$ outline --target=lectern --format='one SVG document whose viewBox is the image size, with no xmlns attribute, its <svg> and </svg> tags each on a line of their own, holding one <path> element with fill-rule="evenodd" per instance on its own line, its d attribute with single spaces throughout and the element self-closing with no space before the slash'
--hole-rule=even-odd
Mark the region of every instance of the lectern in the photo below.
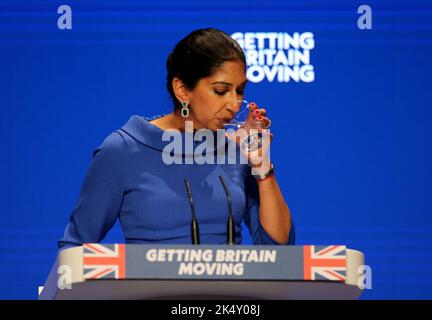
<svg viewBox="0 0 432 320">
<path fill-rule="evenodd" d="M 362 278 L 361 267 L 364 263 L 364 254 L 341 245 L 269 246 L 240 245 L 236 246 L 204 245 L 164 245 L 130 244 L 108 244 L 89 243 L 60 251 L 43 287 L 39 287 L 39 299 L 276 299 L 358 299 L 362 292 Z"/>
</svg>

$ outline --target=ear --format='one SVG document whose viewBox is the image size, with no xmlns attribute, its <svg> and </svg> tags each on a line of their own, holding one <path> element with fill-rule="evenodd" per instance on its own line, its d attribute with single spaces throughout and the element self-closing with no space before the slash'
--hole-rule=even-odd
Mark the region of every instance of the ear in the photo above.
<svg viewBox="0 0 432 320">
<path fill-rule="evenodd" d="M 183 81 L 176 77 L 174 77 L 172 81 L 172 85 L 174 93 L 177 99 L 181 102 L 185 101 L 189 102 L 189 100 L 190 92 L 186 86 L 183 82 Z"/>
</svg>

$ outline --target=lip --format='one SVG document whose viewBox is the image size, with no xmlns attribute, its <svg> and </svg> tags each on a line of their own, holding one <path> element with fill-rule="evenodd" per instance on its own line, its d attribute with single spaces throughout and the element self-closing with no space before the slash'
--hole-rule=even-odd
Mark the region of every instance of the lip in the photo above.
<svg viewBox="0 0 432 320">
<path fill-rule="evenodd" d="M 223 123 L 227 123 L 231 121 L 233 119 L 230 117 L 224 117 L 226 118 L 221 118 L 221 120 Z"/>
</svg>

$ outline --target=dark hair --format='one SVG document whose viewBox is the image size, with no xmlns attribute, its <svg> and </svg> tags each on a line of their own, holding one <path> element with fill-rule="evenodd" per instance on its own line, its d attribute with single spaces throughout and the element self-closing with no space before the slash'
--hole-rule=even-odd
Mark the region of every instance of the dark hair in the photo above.
<svg viewBox="0 0 432 320">
<path fill-rule="evenodd" d="M 194 30 L 184 38 L 178 42 L 174 49 L 169 55 L 166 62 L 167 76 L 167 88 L 170 95 L 174 102 L 174 109 L 180 108 L 181 104 L 177 99 L 173 91 L 172 82 L 175 77 L 179 78 L 189 90 L 193 90 L 200 79 L 206 77 L 210 76 L 226 61 L 232 61 L 239 60 L 246 65 L 246 62 L 243 50 L 236 41 L 223 31 L 212 28 Z"/>
</svg>

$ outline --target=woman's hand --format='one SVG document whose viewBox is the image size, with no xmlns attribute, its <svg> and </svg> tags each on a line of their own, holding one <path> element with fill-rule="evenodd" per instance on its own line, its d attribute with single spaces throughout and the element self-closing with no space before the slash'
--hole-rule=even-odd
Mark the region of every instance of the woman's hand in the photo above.
<svg viewBox="0 0 432 320">
<path fill-rule="evenodd" d="M 272 121 L 266 116 L 266 110 L 257 106 L 254 102 L 250 103 L 248 116 L 244 125 L 237 130 L 235 134 L 231 132 L 227 133 L 227 137 L 231 140 L 235 140 L 240 147 L 243 156 L 248 159 L 248 162 L 255 172 L 254 174 L 265 173 L 270 169 L 270 160 L 269 156 L 270 146 L 273 136 L 270 132 L 269 128 Z"/>
</svg>

